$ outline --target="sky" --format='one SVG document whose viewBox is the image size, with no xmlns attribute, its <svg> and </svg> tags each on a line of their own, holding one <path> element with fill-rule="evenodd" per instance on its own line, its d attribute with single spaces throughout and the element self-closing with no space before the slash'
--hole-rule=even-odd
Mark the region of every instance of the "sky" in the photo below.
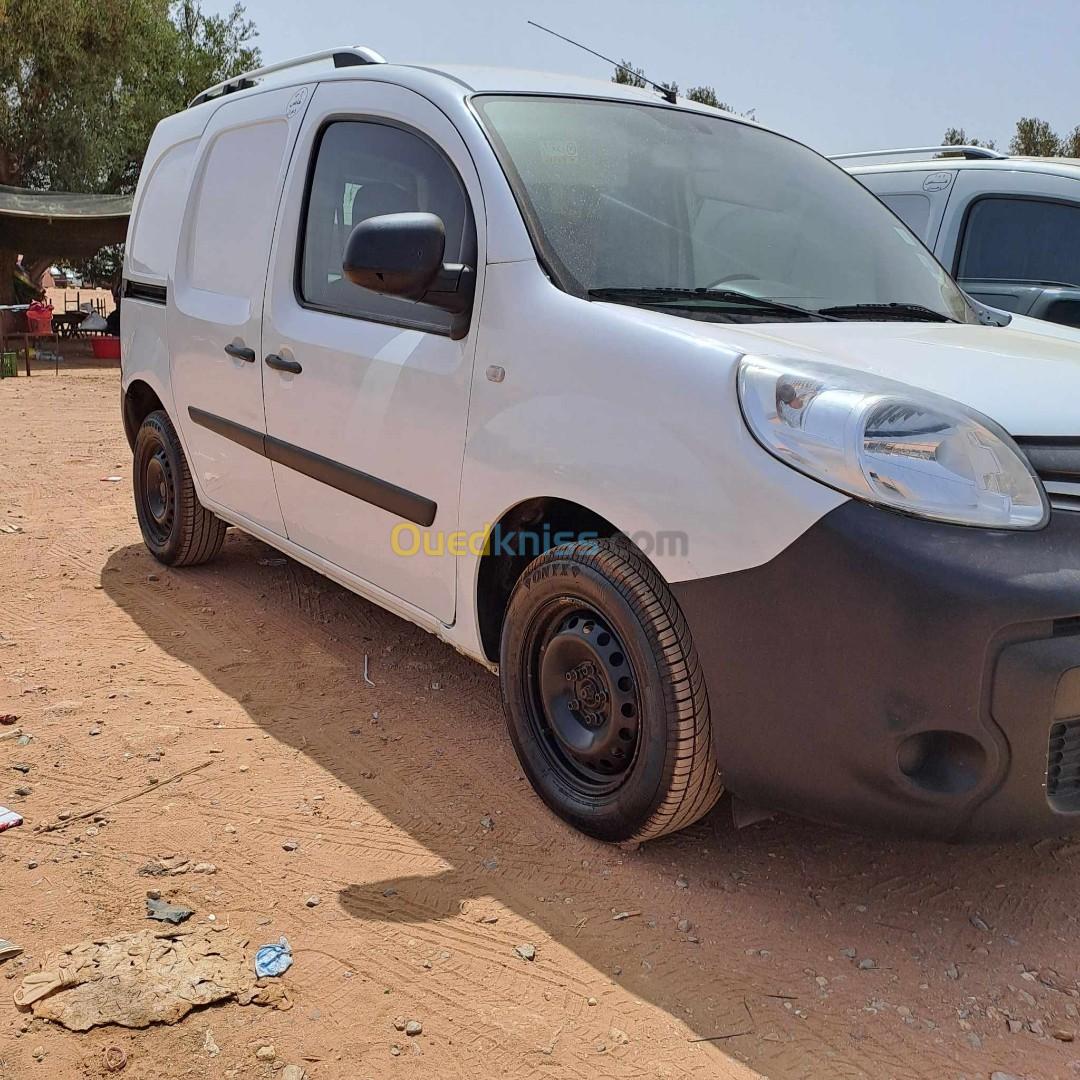
<svg viewBox="0 0 1080 1080">
<path fill-rule="evenodd" d="M 1040 116 L 1063 135 L 1080 123 L 1080 66 L 1075 59 L 1080 35 L 1080 4 L 1075 0 L 1034 0 L 1026 5 L 995 0 L 738 0 L 457 0 L 408 0 L 367 4 L 350 0 L 246 0 L 247 15 L 256 23 L 265 63 L 342 44 L 367 44 L 393 62 L 499 64 L 608 79 L 612 71 L 602 62 L 525 24 L 530 17 L 615 59 L 629 58 L 655 81 L 676 81 L 682 89 L 707 83 L 738 111 L 753 109 L 758 121 L 828 153 L 937 144 L 948 126 L 964 127 L 969 135 L 1007 145 L 1019 116 Z M 203 10 L 225 12 L 233 0 L 203 0 Z"/>
</svg>

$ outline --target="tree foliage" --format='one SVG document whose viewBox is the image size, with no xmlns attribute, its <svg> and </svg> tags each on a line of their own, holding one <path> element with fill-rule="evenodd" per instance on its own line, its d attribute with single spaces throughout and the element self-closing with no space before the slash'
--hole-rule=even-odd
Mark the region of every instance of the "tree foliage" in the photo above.
<svg viewBox="0 0 1080 1080">
<path fill-rule="evenodd" d="M 975 137 L 969 137 L 964 128 L 949 127 L 942 139 L 942 145 L 949 146 L 968 146 L 983 147 L 995 150 L 996 146 L 994 139 L 983 140 Z"/>
<path fill-rule="evenodd" d="M 154 127 L 162 117 L 182 109 L 198 90 L 258 64 L 260 55 L 252 43 L 257 32 L 239 3 L 225 16 L 205 15 L 196 0 L 27 0 L 0 0 L 0 184 L 40 189 L 103 193 L 129 193 L 134 190 L 143 156 Z M 0 299 L 9 294 L 11 252 L 0 249 Z"/>
<path fill-rule="evenodd" d="M 612 81 L 617 84 L 642 88 L 646 88 L 648 84 L 642 68 L 635 67 L 629 59 L 622 59 L 615 68 Z M 704 85 L 689 89 L 684 96 L 689 100 L 725 111 L 734 112 L 733 108 L 721 100 L 713 86 Z M 674 82 L 657 84 L 663 88 L 675 94 L 679 92 L 678 84 Z"/>
<path fill-rule="evenodd" d="M 1024 117 L 1017 121 L 1016 131 L 1010 144 L 1010 152 L 1017 155 L 1041 157 L 1051 157 L 1060 155 L 1061 142 L 1048 122 L 1032 117 Z"/>
<path fill-rule="evenodd" d="M 1063 137 L 1059 136 L 1048 122 L 1036 117 L 1024 117 L 1017 121 L 1015 132 L 1010 142 L 1009 151 L 1012 155 L 1038 157 L 1065 157 L 1080 158 L 1080 125 L 1074 127 L 1070 133 Z M 995 148 L 994 140 L 981 141 L 975 138 L 969 138 L 963 128 L 949 127 L 942 140 L 943 145 L 969 145 Z"/>
</svg>

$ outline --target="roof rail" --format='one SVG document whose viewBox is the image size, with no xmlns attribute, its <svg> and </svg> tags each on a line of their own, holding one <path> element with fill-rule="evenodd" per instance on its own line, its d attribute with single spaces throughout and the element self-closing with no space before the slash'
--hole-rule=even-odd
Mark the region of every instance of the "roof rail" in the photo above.
<svg viewBox="0 0 1080 1080">
<path fill-rule="evenodd" d="M 189 108 L 219 97 L 255 86 L 259 80 L 271 74 L 324 60 L 332 60 L 335 68 L 385 63 L 385 58 L 372 49 L 362 46 L 346 46 L 311 53 L 237 75 L 216 84 L 204 90 L 189 102 Z"/>
<path fill-rule="evenodd" d="M 951 155 L 960 155 L 967 159 L 1007 159 L 1008 155 L 991 148 L 971 145 L 943 145 L 939 146 L 906 148 L 830 155 L 830 160 L 839 161 L 863 158 L 874 158 L 923 154 L 932 154 L 936 157 Z"/>
</svg>

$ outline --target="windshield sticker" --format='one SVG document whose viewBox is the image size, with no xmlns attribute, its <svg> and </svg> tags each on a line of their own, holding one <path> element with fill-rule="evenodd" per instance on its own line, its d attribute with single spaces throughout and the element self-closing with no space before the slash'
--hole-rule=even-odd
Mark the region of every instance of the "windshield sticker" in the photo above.
<svg viewBox="0 0 1080 1080">
<path fill-rule="evenodd" d="M 579 158 L 578 145 L 576 141 L 565 139 L 557 140 L 541 140 L 540 145 L 541 158 L 544 162 L 562 164 L 572 164 L 577 162 Z"/>
</svg>

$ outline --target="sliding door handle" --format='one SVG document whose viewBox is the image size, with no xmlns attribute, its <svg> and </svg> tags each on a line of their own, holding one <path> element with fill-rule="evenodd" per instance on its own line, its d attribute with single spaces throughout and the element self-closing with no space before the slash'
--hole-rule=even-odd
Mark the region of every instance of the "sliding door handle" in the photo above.
<svg viewBox="0 0 1080 1080">
<path fill-rule="evenodd" d="M 224 352 L 231 357 L 250 363 L 254 363 L 256 359 L 256 352 L 252 349 L 241 345 L 233 344 L 228 344 L 224 346 Z"/>
<path fill-rule="evenodd" d="M 299 375 L 303 370 L 301 364 L 294 360 L 286 359 L 276 354 L 271 353 L 266 355 L 264 359 L 265 364 L 273 369 Z"/>
</svg>

